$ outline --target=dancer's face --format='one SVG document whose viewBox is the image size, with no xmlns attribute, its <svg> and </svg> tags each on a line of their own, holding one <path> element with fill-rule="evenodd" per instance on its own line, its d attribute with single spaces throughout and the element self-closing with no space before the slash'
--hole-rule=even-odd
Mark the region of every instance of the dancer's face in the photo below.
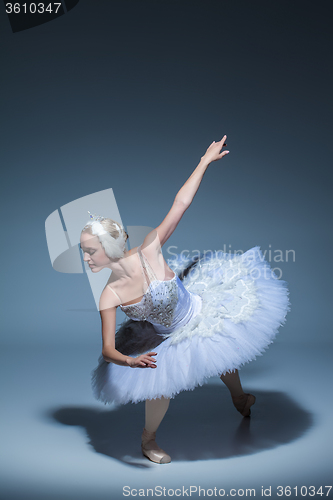
<svg viewBox="0 0 333 500">
<path fill-rule="evenodd" d="M 104 249 L 99 240 L 98 236 L 92 235 L 88 233 L 82 233 L 80 239 L 80 246 L 83 252 L 83 261 L 87 262 L 92 272 L 96 273 L 110 264 L 110 259 L 106 254 Z"/>
</svg>

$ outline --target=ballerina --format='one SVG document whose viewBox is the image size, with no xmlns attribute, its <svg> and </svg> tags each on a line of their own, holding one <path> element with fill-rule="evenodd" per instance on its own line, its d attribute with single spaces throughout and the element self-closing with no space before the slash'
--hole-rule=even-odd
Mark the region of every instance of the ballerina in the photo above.
<svg viewBox="0 0 333 500">
<path fill-rule="evenodd" d="M 278 279 L 265 260 L 258 246 L 241 255 L 217 253 L 191 261 L 181 256 L 169 266 L 162 256 L 162 248 L 173 233 L 185 212 L 190 206 L 210 163 L 220 160 L 230 152 L 224 150 L 226 135 L 218 142 L 213 141 L 189 178 L 178 192 L 170 210 L 160 225 L 148 234 L 140 246 L 126 250 L 127 233 L 121 225 L 109 218 L 92 216 L 81 232 L 80 243 L 84 258 L 94 274 L 104 268 L 111 268 L 112 274 L 101 295 L 99 306 L 102 324 L 102 352 L 97 366 L 92 375 L 92 385 L 95 397 L 105 403 L 125 404 L 145 401 L 145 424 L 141 438 L 142 454 L 155 463 L 170 463 L 171 457 L 156 444 L 156 432 L 169 407 L 170 399 L 183 390 L 192 390 L 217 374 L 228 388 L 235 408 L 245 417 L 249 417 L 256 396 L 244 392 L 237 369 L 262 353 L 273 340 L 280 326 L 284 324 L 287 312 L 290 310 L 287 283 Z M 130 318 L 116 331 L 116 311 L 118 307 Z"/>
</svg>

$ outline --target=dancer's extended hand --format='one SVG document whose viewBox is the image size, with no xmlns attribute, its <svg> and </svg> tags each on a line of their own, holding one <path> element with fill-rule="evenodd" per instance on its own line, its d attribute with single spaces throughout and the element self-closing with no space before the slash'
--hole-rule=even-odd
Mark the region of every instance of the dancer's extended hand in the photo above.
<svg viewBox="0 0 333 500">
<path fill-rule="evenodd" d="M 226 146 L 225 142 L 227 137 L 225 134 L 224 137 L 218 142 L 213 141 L 209 147 L 208 148 L 205 154 L 201 159 L 202 160 L 207 161 L 207 163 L 221 159 L 222 157 L 229 153 L 229 151 L 224 151 L 220 152 L 222 148 Z"/>
<path fill-rule="evenodd" d="M 142 368 L 148 368 L 146 367 L 155 368 L 158 366 L 154 364 L 157 360 L 152 357 L 158 354 L 155 352 L 150 352 L 139 356 L 135 358 L 131 358 L 130 365 L 130 367 L 135 368 L 137 367 Z"/>
</svg>

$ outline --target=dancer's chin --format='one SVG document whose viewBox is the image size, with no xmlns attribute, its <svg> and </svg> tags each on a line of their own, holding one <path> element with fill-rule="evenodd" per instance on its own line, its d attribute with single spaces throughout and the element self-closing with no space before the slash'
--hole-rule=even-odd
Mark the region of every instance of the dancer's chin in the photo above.
<svg viewBox="0 0 333 500">
<path fill-rule="evenodd" d="M 101 267 L 93 266 L 89 266 L 92 273 L 96 273 L 100 271 L 102 269 Z"/>
</svg>

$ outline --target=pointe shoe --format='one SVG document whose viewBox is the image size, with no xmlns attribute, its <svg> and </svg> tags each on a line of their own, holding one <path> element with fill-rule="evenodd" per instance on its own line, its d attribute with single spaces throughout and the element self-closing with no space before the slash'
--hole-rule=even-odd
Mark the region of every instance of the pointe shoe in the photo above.
<svg viewBox="0 0 333 500">
<path fill-rule="evenodd" d="M 162 464 L 171 462 L 171 458 L 165 451 L 158 447 L 157 443 L 155 441 L 156 436 L 156 432 L 150 432 L 145 429 L 144 428 L 142 436 L 142 442 L 141 446 L 143 455 L 145 456 L 153 462 Z"/>
<path fill-rule="evenodd" d="M 250 407 L 255 403 L 256 399 L 254 395 L 244 393 L 244 395 L 236 397 L 232 397 L 232 400 L 235 407 L 244 417 L 248 417 L 251 415 L 251 411 Z"/>
</svg>

